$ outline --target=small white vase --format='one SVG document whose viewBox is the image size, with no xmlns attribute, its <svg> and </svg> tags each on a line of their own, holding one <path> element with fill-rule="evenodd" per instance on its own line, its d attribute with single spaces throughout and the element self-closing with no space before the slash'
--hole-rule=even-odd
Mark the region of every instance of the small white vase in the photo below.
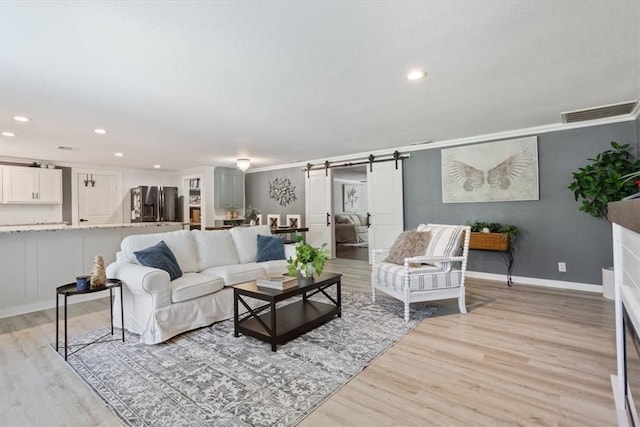
<svg viewBox="0 0 640 427">
<path fill-rule="evenodd" d="M 255 226 L 256 224 L 255 220 L 250 220 L 250 221 L 249 225 L 251 226 Z"/>
<path fill-rule="evenodd" d="M 307 263 L 306 266 L 301 267 L 300 272 L 301 276 L 304 277 L 312 277 L 314 269 L 312 263 Z"/>
</svg>

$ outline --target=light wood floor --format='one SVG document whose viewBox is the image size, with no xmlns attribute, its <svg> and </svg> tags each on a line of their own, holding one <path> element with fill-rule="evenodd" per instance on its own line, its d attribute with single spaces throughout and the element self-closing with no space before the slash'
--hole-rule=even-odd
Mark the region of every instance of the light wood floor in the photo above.
<svg viewBox="0 0 640 427">
<path fill-rule="evenodd" d="M 435 302 L 440 309 L 374 362 L 303 421 L 300 426 L 611 426 L 616 425 L 610 378 L 615 369 L 613 303 L 596 294 L 515 285 L 510 290 L 504 283 L 470 280 L 467 291 L 468 316 L 459 315 L 456 300 Z M 119 426 L 118 420 L 49 347 L 55 336 L 55 313 L 54 309 L 0 320 L 0 426 Z M 71 305 L 70 334 L 81 333 L 108 325 L 108 302 L 104 299 Z M 366 263 L 336 258 L 326 269 L 344 273 L 343 288 L 369 291 L 369 268 Z"/>
</svg>

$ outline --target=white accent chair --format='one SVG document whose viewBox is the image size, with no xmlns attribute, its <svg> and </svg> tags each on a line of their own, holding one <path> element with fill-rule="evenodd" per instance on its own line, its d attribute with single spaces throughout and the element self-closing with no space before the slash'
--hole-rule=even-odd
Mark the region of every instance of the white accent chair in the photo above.
<svg viewBox="0 0 640 427">
<path fill-rule="evenodd" d="M 404 302 L 404 321 L 409 322 L 409 303 L 445 299 L 458 298 L 459 309 L 462 314 L 466 314 L 465 298 L 465 276 L 469 247 L 470 227 L 461 225 L 421 224 L 416 230 L 430 232 L 430 240 L 425 252 L 404 260 L 404 266 L 383 261 L 390 249 L 374 249 L 372 259 L 373 263 L 371 280 L 372 286 L 372 301 L 376 301 L 376 289 Z M 453 263 L 460 264 L 459 268 L 454 268 Z"/>
</svg>

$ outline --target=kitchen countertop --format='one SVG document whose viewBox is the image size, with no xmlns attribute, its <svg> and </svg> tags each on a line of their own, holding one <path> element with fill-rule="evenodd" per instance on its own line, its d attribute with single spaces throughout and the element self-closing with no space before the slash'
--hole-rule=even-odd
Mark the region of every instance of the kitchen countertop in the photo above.
<svg viewBox="0 0 640 427">
<path fill-rule="evenodd" d="M 189 223 L 175 222 L 144 222 L 142 223 L 103 224 L 93 224 L 69 225 L 65 223 L 43 224 L 21 225 L 10 225 L 0 226 L 0 234 L 9 233 L 33 232 L 44 231 L 57 231 L 76 230 L 99 229 L 121 228 L 140 227 L 156 227 L 174 225 L 184 225 Z"/>
<path fill-rule="evenodd" d="M 613 202 L 608 204 L 608 209 L 609 213 L 608 216 L 610 221 L 618 224 L 630 230 L 640 234 L 640 199 L 633 199 L 631 200 Z"/>
</svg>

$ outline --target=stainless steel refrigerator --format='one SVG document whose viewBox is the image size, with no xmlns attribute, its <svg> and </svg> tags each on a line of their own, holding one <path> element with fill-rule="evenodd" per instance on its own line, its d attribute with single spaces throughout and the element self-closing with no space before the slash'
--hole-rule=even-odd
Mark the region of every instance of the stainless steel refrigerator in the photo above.
<svg viewBox="0 0 640 427">
<path fill-rule="evenodd" d="M 131 222 L 172 222 L 177 221 L 179 216 L 178 191 L 178 187 L 144 186 L 140 186 L 131 189 L 130 195 L 131 199 Z"/>
</svg>

